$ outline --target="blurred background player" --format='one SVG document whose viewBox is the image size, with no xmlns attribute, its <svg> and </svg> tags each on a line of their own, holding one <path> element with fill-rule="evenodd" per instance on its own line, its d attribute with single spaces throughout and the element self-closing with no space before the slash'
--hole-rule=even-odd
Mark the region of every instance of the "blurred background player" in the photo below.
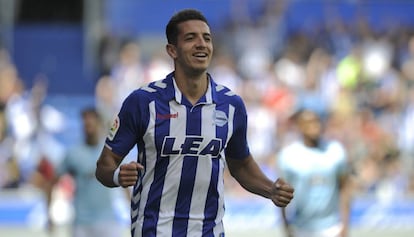
<svg viewBox="0 0 414 237">
<path fill-rule="evenodd" d="M 277 158 L 277 163 L 281 176 L 291 183 L 294 188 L 296 193 L 295 198 L 292 202 L 292 206 L 282 209 L 282 217 L 286 232 L 286 236 L 291 237 L 343 237 L 347 236 L 349 226 L 348 224 L 350 209 L 350 177 L 349 168 L 347 164 L 347 154 L 342 144 L 336 141 L 324 138 L 323 133 L 321 116 L 313 110 L 308 108 L 299 108 L 291 117 L 292 121 L 296 127 L 299 135 L 298 139 L 282 148 Z"/>
<path fill-rule="evenodd" d="M 102 130 L 103 126 L 103 122 L 98 112 L 93 108 L 86 108 L 81 112 L 83 129 L 84 140 L 78 144 L 69 149 L 65 158 L 56 168 L 53 184 L 48 188 L 48 203 L 50 209 L 53 196 L 53 188 L 58 182 L 63 175 L 68 174 L 73 178 L 75 187 L 73 200 L 74 204 L 74 216 L 72 234 L 73 237 L 88 237 L 92 236 L 109 237 L 119 237 L 124 230 L 114 206 L 115 200 L 117 196 L 115 192 L 120 191 L 115 189 L 108 189 L 102 186 L 96 179 L 94 174 L 96 166 L 96 157 L 99 156 L 103 142 Z M 126 193 L 129 198 L 129 190 L 125 189 Z M 50 224 L 54 225 L 52 219 Z"/>
</svg>

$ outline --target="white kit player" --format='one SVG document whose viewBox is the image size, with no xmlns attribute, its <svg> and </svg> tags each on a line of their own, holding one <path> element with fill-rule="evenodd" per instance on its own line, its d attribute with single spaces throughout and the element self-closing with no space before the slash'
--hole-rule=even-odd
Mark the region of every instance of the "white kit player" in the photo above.
<svg viewBox="0 0 414 237">
<path fill-rule="evenodd" d="M 346 152 L 344 146 L 340 142 L 326 138 L 323 133 L 321 116 L 311 108 L 302 107 L 292 116 L 292 120 L 296 125 L 300 138 L 280 150 L 277 158 L 277 162 L 281 177 L 287 180 L 295 189 L 296 196 L 293 202 L 286 208 L 281 209 L 287 237 L 343 237 L 348 236 L 350 208 L 350 168 L 347 161 Z"/>
</svg>

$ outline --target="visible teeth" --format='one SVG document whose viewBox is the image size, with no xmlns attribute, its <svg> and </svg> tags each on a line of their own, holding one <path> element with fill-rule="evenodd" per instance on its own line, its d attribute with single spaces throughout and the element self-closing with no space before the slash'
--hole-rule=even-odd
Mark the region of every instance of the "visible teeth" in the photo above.
<svg viewBox="0 0 414 237">
<path fill-rule="evenodd" d="M 196 53 L 195 56 L 199 57 L 203 57 L 208 56 L 204 53 Z"/>
</svg>

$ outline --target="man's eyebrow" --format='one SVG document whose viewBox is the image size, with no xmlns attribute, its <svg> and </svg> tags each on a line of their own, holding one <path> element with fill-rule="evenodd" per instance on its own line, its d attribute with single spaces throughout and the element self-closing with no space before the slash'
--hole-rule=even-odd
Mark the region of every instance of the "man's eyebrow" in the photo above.
<svg viewBox="0 0 414 237">
<path fill-rule="evenodd" d="M 199 33 L 193 32 L 188 32 L 182 35 L 185 37 L 190 36 L 194 36 L 198 34 Z M 203 35 L 201 36 L 205 36 L 212 37 L 212 34 L 207 32 L 201 34 Z"/>
</svg>

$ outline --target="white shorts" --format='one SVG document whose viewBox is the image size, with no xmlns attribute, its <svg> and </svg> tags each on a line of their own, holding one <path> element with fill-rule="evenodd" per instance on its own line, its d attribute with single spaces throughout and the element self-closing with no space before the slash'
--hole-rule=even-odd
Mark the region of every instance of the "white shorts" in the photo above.
<svg viewBox="0 0 414 237">
<path fill-rule="evenodd" d="M 120 237 L 124 236 L 126 228 L 124 226 L 117 222 L 101 222 L 99 223 L 87 225 L 77 225 L 73 226 L 73 228 L 72 237 L 90 237 L 94 236 L 105 237 Z"/>
<path fill-rule="evenodd" d="M 343 226 L 342 224 L 340 224 L 321 230 L 313 231 L 298 229 L 294 227 L 292 229 L 295 237 L 339 237 Z"/>
</svg>

